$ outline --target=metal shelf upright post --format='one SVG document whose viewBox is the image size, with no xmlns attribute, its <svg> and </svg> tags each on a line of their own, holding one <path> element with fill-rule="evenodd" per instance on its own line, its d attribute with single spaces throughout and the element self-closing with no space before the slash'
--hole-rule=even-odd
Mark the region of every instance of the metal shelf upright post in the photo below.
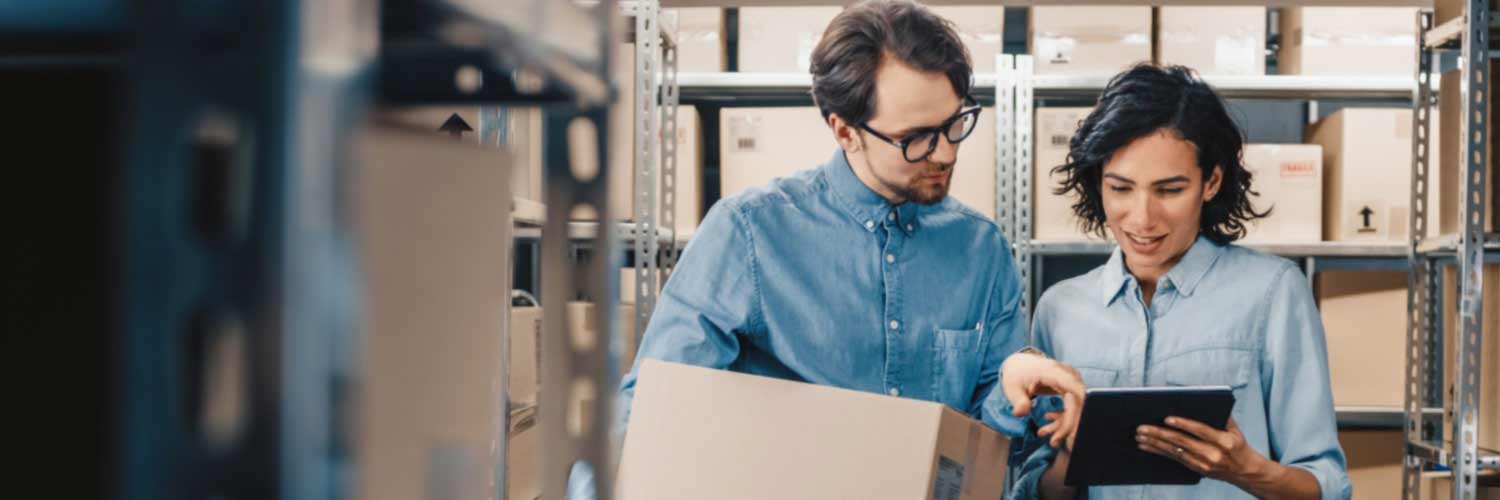
<svg viewBox="0 0 1500 500">
<path fill-rule="evenodd" d="M 1460 16 L 1435 27 L 1432 12 L 1418 13 L 1417 86 L 1414 93 L 1414 134 L 1410 261 L 1405 402 L 1406 457 L 1404 461 L 1403 496 L 1408 499 L 1420 498 L 1420 475 L 1426 465 L 1444 466 L 1453 471 L 1452 498 L 1460 500 L 1476 499 L 1479 471 L 1500 469 L 1500 455 L 1478 447 L 1482 352 L 1483 264 L 1500 259 L 1495 234 L 1485 232 L 1485 205 L 1489 163 L 1490 78 L 1492 19 L 1488 0 L 1467 0 Z M 1463 71 L 1458 98 L 1463 112 L 1459 119 L 1458 199 L 1441 201 L 1459 204 L 1460 228 L 1457 234 L 1429 237 L 1424 231 L 1432 154 L 1423 147 L 1430 132 L 1432 99 L 1428 83 L 1433 77 L 1436 50 L 1459 50 L 1459 71 Z M 1441 424 L 1430 421 L 1417 412 L 1417 407 L 1442 401 L 1444 368 L 1454 371 L 1455 400 L 1443 402 L 1454 417 L 1446 439 Z M 1440 265 L 1452 258 L 1459 274 L 1457 325 L 1440 320 L 1443 294 L 1452 290 L 1448 284 L 1440 285 Z M 1456 329 L 1454 359 L 1447 359 L 1444 330 Z"/>
</svg>

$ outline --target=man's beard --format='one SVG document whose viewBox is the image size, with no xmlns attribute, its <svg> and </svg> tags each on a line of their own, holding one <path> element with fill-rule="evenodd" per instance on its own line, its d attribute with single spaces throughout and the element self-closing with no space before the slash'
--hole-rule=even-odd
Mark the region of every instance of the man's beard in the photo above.
<svg viewBox="0 0 1500 500">
<path fill-rule="evenodd" d="M 946 177 L 941 185 L 934 185 L 929 181 L 923 179 L 927 176 L 918 177 L 904 186 L 899 186 L 881 179 L 881 182 L 889 189 L 903 199 L 923 205 L 933 205 L 939 203 L 946 197 L 951 186 L 953 167 L 948 165 L 945 172 Z"/>
</svg>

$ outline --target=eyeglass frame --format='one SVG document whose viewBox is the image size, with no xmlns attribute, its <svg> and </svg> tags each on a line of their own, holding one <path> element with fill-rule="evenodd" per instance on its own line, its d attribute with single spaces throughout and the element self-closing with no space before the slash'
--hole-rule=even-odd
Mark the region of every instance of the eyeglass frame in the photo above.
<svg viewBox="0 0 1500 500">
<path fill-rule="evenodd" d="M 910 163 L 916 163 L 926 160 L 936 151 L 937 141 L 932 141 L 927 151 L 915 159 L 908 158 L 907 147 L 918 140 L 926 138 L 932 135 L 938 135 L 951 144 L 958 144 L 969 137 L 977 127 L 978 118 L 983 107 L 971 96 L 965 96 L 964 103 L 972 105 L 964 106 L 957 112 L 938 126 L 919 129 L 913 131 L 912 135 L 900 141 L 895 140 L 869 127 L 868 122 L 860 122 L 857 127 L 867 132 L 879 139 L 901 150 L 905 160 Z M 957 140 L 950 139 L 945 131 L 959 120 L 972 113 L 976 125 L 967 131 L 962 137 Z"/>
</svg>

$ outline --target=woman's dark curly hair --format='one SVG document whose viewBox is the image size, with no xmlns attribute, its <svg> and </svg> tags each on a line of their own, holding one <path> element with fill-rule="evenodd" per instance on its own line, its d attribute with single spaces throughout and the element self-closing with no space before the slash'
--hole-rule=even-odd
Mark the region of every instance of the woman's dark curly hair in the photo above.
<svg viewBox="0 0 1500 500">
<path fill-rule="evenodd" d="M 1066 163 L 1051 170 L 1063 177 L 1062 184 L 1055 192 L 1060 195 L 1072 192 L 1078 197 L 1072 207 L 1087 231 L 1103 236 L 1106 229 L 1106 217 L 1101 198 L 1102 172 L 1105 163 L 1118 151 L 1135 140 L 1164 129 L 1193 145 L 1204 180 L 1208 179 L 1216 166 L 1222 169 L 1221 188 L 1204 206 L 1199 225 L 1201 234 L 1220 245 L 1244 237 L 1247 221 L 1267 216 L 1270 211 L 1256 212 L 1248 197 L 1258 194 L 1251 190 L 1251 174 L 1242 163 L 1244 136 L 1229 114 L 1221 97 L 1189 68 L 1178 66 L 1159 67 L 1142 63 L 1112 78 L 1103 91 L 1097 106 L 1082 122 L 1070 142 Z"/>
</svg>

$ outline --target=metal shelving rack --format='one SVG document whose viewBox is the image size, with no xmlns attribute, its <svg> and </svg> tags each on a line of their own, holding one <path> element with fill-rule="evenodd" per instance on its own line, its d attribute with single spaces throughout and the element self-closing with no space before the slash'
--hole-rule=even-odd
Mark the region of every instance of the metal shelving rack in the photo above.
<svg viewBox="0 0 1500 500">
<path fill-rule="evenodd" d="M 1459 98 L 1464 112 L 1460 119 L 1461 155 L 1459 199 L 1441 201 L 1458 203 L 1463 225 L 1459 233 L 1424 239 L 1432 153 L 1423 146 L 1431 128 L 1431 109 L 1436 103 L 1430 85 L 1417 85 L 1413 90 L 1414 133 L 1411 224 L 1413 237 L 1408 247 L 1409 271 L 1408 322 L 1405 399 L 1406 458 L 1404 462 L 1403 498 L 1420 498 L 1420 474 L 1427 465 L 1449 468 L 1453 473 L 1452 499 L 1465 500 L 1476 498 L 1479 471 L 1500 469 L 1500 453 L 1478 448 L 1478 413 L 1480 408 L 1483 264 L 1500 260 L 1500 235 L 1484 232 L 1484 207 L 1489 165 L 1487 122 L 1491 119 L 1488 91 L 1493 43 L 1490 38 L 1496 31 L 1488 0 L 1468 0 L 1461 16 L 1435 27 L 1431 11 L 1418 14 L 1417 82 L 1430 83 L 1434 78 L 1436 52 L 1456 49 L 1459 53 L 1459 70 L 1464 72 Z M 1440 276 L 1443 265 L 1456 265 L 1459 277 L 1458 325 L 1442 324 L 1442 295 L 1451 289 Z M 1437 405 L 1453 411 L 1452 429 L 1445 439 L 1441 420 L 1418 413 L 1418 407 Z M 1457 400 L 1444 403 L 1442 381 L 1445 362 L 1454 368 Z M 1444 329 L 1456 329 L 1457 359 L 1444 359 Z"/>
</svg>

